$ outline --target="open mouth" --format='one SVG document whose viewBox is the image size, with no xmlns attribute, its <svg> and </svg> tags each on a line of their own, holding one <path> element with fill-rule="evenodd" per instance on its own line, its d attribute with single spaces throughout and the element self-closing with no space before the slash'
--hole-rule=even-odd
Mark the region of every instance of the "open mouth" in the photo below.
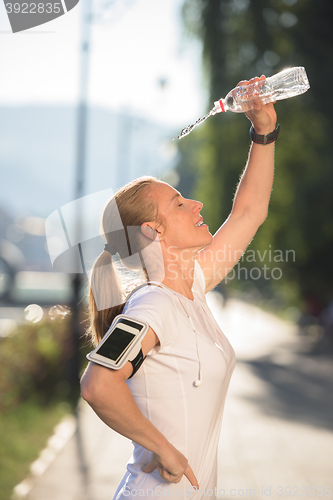
<svg viewBox="0 0 333 500">
<path fill-rule="evenodd" d="M 195 226 L 198 227 L 202 225 L 203 223 L 203 219 L 202 219 L 196 223 Z"/>
</svg>

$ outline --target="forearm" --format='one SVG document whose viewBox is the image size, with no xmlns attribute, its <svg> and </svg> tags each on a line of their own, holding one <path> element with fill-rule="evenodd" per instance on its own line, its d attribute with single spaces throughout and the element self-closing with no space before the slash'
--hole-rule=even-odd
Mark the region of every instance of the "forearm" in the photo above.
<svg viewBox="0 0 333 500">
<path fill-rule="evenodd" d="M 260 225 L 266 218 L 274 177 L 274 157 L 275 143 L 265 145 L 253 144 L 251 146 L 248 159 L 247 164 L 243 173 L 236 192 L 232 209 L 234 213 L 242 214 L 247 213 L 253 220 L 257 220 Z"/>
<path fill-rule="evenodd" d="M 160 453 L 162 447 L 167 446 L 168 441 L 142 413 L 135 402 L 131 393 L 126 383 L 122 391 L 121 397 L 117 397 L 117 404 L 114 404 L 114 397 L 102 401 L 92 400 L 88 402 L 95 412 L 104 423 L 120 434 L 137 443 L 146 449 L 155 453 Z"/>
<path fill-rule="evenodd" d="M 147 449 L 155 453 L 159 452 L 168 445 L 168 441 L 142 413 L 138 407 L 125 381 L 116 373 L 108 373 L 109 369 L 92 366 L 85 374 L 81 382 L 82 396 L 88 403 L 103 422 L 117 432 L 130 439 Z"/>
<path fill-rule="evenodd" d="M 256 224 L 260 225 L 266 219 L 274 174 L 274 141 L 273 143 L 264 145 L 252 143 L 247 164 L 242 176 L 235 195 L 232 212 L 236 216 L 242 216 L 246 214 L 249 219 Z M 263 105 L 259 99 L 253 100 L 253 108 L 244 114 L 252 123 L 256 133 L 260 135 L 267 135 L 274 131 L 277 118 L 273 103 Z M 245 85 L 259 82 L 265 79 L 264 74 L 259 78 L 254 78 L 249 81 L 243 81 L 239 83 Z"/>
<path fill-rule="evenodd" d="M 132 369 L 125 366 L 120 371 L 112 370 L 90 363 L 82 378 L 81 385 L 82 397 L 87 401 L 102 421 L 114 430 L 137 443 L 152 453 L 151 461 L 142 468 L 143 472 L 150 473 L 157 467 L 162 478 L 169 482 L 178 482 L 184 474 L 193 486 L 198 487 L 198 482 L 185 456 L 174 447 L 142 413 L 136 403 L 126 383 L 126 379 L 130 376 Z"/>
</svg>

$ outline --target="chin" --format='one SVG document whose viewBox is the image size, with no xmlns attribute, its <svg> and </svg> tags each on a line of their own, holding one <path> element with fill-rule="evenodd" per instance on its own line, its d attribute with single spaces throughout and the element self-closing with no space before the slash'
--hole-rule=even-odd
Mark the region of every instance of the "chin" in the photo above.
<svg viewBox="0 0 333 500">
<path fill-rule="evenodd" d="M 209 232 L 208 233 L 207 240 L 208 242 L 206 246 L 210 244 L 210 242 L 211 244 L 214 238 L 213 235 Z"/>
<path fill-rule="evenodd" d="M 201 247 L 200 245 L 200 250 L 201 250 L 205 248 L 211 244 L 213 240 L 213 236 L 209 233 L 209 239 L 207 236 L 205 243 L 202 243 Z"/>
</svg>

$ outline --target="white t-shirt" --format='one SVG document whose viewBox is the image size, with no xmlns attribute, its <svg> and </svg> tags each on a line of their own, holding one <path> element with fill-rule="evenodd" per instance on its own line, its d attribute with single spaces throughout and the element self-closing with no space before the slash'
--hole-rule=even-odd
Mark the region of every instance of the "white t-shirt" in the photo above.
<svg viewBox="0 0 333 500">
<path fill-rule="evenodd" d="M 217 485 L 217 451 L 225 400 L 230 380 L 236 361 L 234 350 L 214 319 L 205 299 L 205 279 L 200 264 L 195 260 L 193 291 L 194 301 L 189 299 L 165 286 L 146 286 L 135 292 L 125 306 L 123 313 L 136 319 L 146 321 L 158 336 L 160 344 L 150 351 L 140 369 L 127 383 L 140 410 L 165 437 L 187 458 L 200 486 L 200 490 L 195 493 L 185 475 L 178 484 L 164 481 L 160 476 L 157 469 L 148 474 L 141 471 L 141 467 L 150 462 L 153 453 L 133 442 L 134 448 L 133 454 L 127 465 L 127 470 L 114 496 L 114 500 L 121 500 L 143 497 L 161 498 L 170 497 L 197 499 L 207 497 L 216 499 L 214 489 Z M 202 370 L 202 383 L 198 388 L 193 385 L 199 374 L 199 358 Z M 192 318 L 195 329 L 194 331 L 188 316 Z"/>
</svg>

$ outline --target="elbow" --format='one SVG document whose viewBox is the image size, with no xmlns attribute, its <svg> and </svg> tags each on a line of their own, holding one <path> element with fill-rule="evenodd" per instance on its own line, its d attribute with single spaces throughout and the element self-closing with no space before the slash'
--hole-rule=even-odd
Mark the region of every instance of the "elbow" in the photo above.
<svg viewBox="0 0 333 500">
<path fill-rule="evenodd" d="M 88 384 L 81 380 L 80 386 L 81 392 L 81 396 L 85 401 L 89 403 L 91 399 L 92 396 L 90 395 L 92 394 Z"/>
<path fill-rule="evenodd" d="M 267 218 L 268 214 L 268 207 L 266 206 L 256 210 L 250 210 L 248 211 L 248 215 L 251 221 L 256 225 L 257 229 L 264 223 Z"/>
<path fill-rule="evenodd" d="M 126 388 L 126 377 L 124 376 L 123 369 L 117 371 L 117 370 L 108 369 L 94 363 L 90 363 L 83 375 L 80 382 L 82 398 L 95 410 L 105 406 L 106 401 L 109 408 L 113 408 L 116 403 L 117 399 L 123 393 Z M 130 364 L 130 370 L 133 368 Z M 127 368 L 127 373 L 129 368 Z"/>
<path fill-rule="evenodd" d="M 265 212 L 261 214 L 258 218 L 258 227 L 259 227 L 264 223 L 267 218 L 268 214 L 268 210 L 265 211 Z"/>
<path fill-rule="evenodd" d="M 91 362 L 80 380 L 81 395 L 84 400 L 92 407 L 100 406 L 101 402 L 105 402 L 106 397 L 110 403 L 111 399 L 110 394 L 117 392 L 119 384 L 120 377 L 117 377 L 117 372 L 100 366 Z"/>
<path fill-rule="evenodd" d="M 268 208 L 265 210 L 255 210 L 257 211 L 252 210 L 248 210 L 244 212 L 244 216 L 246 217 L 249 224 L 257 231 L 257 230 L 265 221 L 268 215 Z"/>
<path fill-rule="evenodd" d="M 91 405 L 94 401 L 96 398 L 97 393 L 94 381 L 93 381 L 92 377 L 89 377 L 87 373 L 85 373 L 82 378 L 80 382 L 81 393 L 81 397 L 89 404 Z"/>
</svg>

